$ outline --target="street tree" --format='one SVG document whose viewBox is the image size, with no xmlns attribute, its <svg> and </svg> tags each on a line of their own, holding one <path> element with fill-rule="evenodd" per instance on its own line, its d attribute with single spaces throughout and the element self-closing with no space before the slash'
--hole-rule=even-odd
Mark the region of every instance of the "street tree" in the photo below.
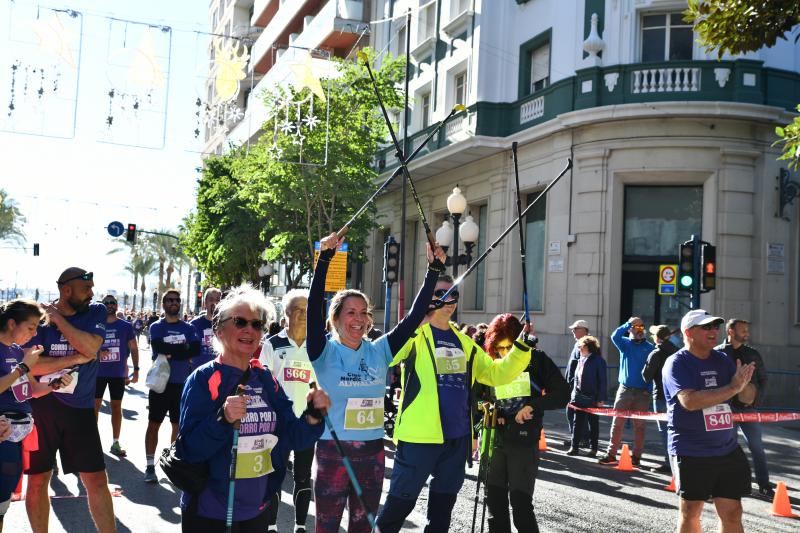
<svg viewBox="0 0 800 533">
<path fill-rule="evenodd" d="M 796 0 L 763 0 L 748 2 L 737 0 L 690 0 L 685 16 L 687 21 L 692 23 L 701 43 L 708 52 L 716 52 L 719 59 L 726 53 L 735 55 L 758 50 L 764 46 L 773 47 L 779 39 L 790 39 L 793 28 L 800 23 L 800 2 Z M 778 160 L 787 160 L 790 167 L 796 169 L 800 168 L 800 115 L 787 126 L 776 128 L 776 135 L 780 138 L 775 142 L 782 147 L 782 154 Z M 800 38 L 800 31 L 793 39 L 796 44 Z M 796 109 L 800 112 L 800 103 Z"/>
<path fill-rule="evenodd" d="M 238 148 L 223 156 L 208 158 L 198 189 L 197 210 L 187 218 L 185 242 L 189 251 L 212 281 L 258 280 L 257 270 L 262 259 L 287 265 L 287 285 L 294 288 L 311 272 L 314 242 L 320 237 L 340 228 L 363 203 L 374 189 L 377 175 L 371 164 L 379 144 L 389 136 L 364 65 L 336 60 L 338 75 L 330 80 L 322 80 L 322 86 L 330 85 L 326 101 L 314 100 L 316 116 L 329 116 L 328 128 L 321 125 L 306 133 L 301 147 L 288 135 L 264 135 L 248 151 Z M 375 74 L 384 103 L 390 108 L 402 107 L 402 92 L 397 89 L 404 72 L 404 58 L 387 57 Z M 375 227 L 373 206 L 352 225 L 347 236 L 350 248 L 348 256 L 351 262 L 366 262 L 365 243 L 370 230 Z M 299 90 L 289 87 L 262 95 L 269 109 L 276 100 L 287 98 L 299 103 L 303 115 L 308 102 L 309 88 Z M 327 150 L 326 165 L 301 165 L 295 161 L 323 161 Z M 277 158 L 273 156 L 276 144 L 282 156 Z"/>
<path fill-rule="evenodd" d="M 14 200 L 10 198 L 4 189 L 0 189 L 0 241 L 5 240 L 10 240 L 21 244 L 25 239 L 24 233 L 22 229 L 25 219 Z"/>
</svg>

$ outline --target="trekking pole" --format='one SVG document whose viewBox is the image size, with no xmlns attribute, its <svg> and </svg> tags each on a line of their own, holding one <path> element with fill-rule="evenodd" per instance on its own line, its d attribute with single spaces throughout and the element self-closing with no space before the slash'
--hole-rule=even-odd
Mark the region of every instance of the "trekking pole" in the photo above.
<svg viewBox="0 0 800 533">
<path fill-rule="evenodd" d="M 523 297 L 524 319 L 525 323 L 530 324 L 530 320 L 528 302 L 528 295 L 526 277 L 526 254 L 524 237 L 521 216 L 522 211 L 521 207 L 518 164 L 517 150 L 518 144 L 516 141 L 512 143 L 512 150 L 515 174 L 515 195 L 517 211 L 517 215 L 520 220 L 518 224 L 519 234 L 519 243 L 522 271 Z"/>
<path fill-rule="evenodd" d="M 497 407 L 493 406 L 490 422 L 488 441 L 489 455 L 491 451 L 493 444 L 494 433 L 496 425 Z M 484 533 L 484 523 L 486 507 L 487 484 L 484 482 L 484 494 L 482 506 L 481 519 L 481 524 L 480 533 Z M 486 470 L 488 470 L 489 466 L 488 462 L 491 460 L 490 456 L 487 460 Z M 487 473 L 487 479 L 488 477 L 488 471 Z"/>
<path fill-rule="evenodd" d="M 480 407 L 483 410 L 484 414 L 482 422 L 482 436 L 481 449 L 479 461 L 479 465 L 473 509 L 471 533 L 474 533 L 477 516 L 477 511 L 480 489 L 481 480 L 484 468 L 484 462 L 487 455 L 487 451 L 488 435 L 487 436 L 489 422 L 490 410 L 490 404 L 486 403 L 482 403 Z"/>
<path fill-rule="evenodd" d="M 241 423 L 241 418 L 233 423 L 233 437 L 231 453 L 231 461 L 229 473 L 229 486 L 227 503 L 226 522 L 226 533 L 231 533 L 232 529 L 235 485 L 235 476 L 238 453 L 238 449 L 239 431 Z M 238 385 L 237 396 L 244 396 L 244 386 Z"/>
<path fill-rule="evenodd" d="M 363 491 L 356 477 L 349 460 L 337 435 L 330 419 L 327 414 L 327 410 L 323 409 L 321 412 L 326 425 L 329 430 L 342 459 L 346 471 L 352 485 L 357 498 L 360 504 L 364 510 L 371 528 L 375 533 L 379 533 L 379 528 L 377 527 L 375 518 L 367 506 L 363 498 Z M 316 382 L 311 382 L 309 385 L 312 390 L 317 390 Z"/>
</svg>

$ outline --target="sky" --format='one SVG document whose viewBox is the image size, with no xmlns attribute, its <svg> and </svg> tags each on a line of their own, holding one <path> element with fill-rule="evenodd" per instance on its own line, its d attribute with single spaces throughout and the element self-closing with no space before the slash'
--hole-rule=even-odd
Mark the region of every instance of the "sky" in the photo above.
<svg viewBox="0 0 800 533">
<path fill-rule="evenodd" d="M 133 278 L 123 270 L 130 256 L 126 253 L 109 254 L 125 237 L 112 239 L 106 229 L 110 222 L 136 223 L 140 229 L 174 231 L 194 206 L 197 170 L 203 162 L 193 132 L 197 125 L 195 101 L 203 94 L 204 75 L 209 68 L 206 53 L 208 27 L 208 2 L 193 0 L 67 0 L 44 4 L 21 0 L 0 0 L 0 185 L 18 205 L 26 219 L 24 249 L 9 241 L 0 242 L 0 288 L 39 289 L 43 298 L 55 298 L 57 276 L 67 267 L 76 266 L 95 272 L 95 294 L 111 291 L 132 294 Z M 57 15 L 45 7 L 78 11 L 81 16 Z M 40 243 L 40 256 L 33 257 L 33 243 Z M 158 279 L 149 276 L 148 293 Z M 129 22 L 142 21 L 157 27 Z"/>
</svg>

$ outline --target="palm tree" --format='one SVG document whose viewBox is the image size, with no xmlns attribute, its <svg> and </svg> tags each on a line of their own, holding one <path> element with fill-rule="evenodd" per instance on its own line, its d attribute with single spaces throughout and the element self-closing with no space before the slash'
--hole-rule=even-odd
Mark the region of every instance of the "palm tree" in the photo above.
<svg viewBox="0 0 800 533">
<path fill-rule="evenodd" d="M 0 240 L 8 239 L 21 244 L 26 239 L 21 227 L 25 220 L 15 201 L 9 197 L 4 189 L 0 189 Z"/>
<path fill-rule="evenodd" d="M 171 237 L 167 230 L 160 230 L 153 234 L 149 235 L 146 241 L 148 250 L 157 258 L 159 279 L 157 292 L 159 300 L 165 288 L 171 286 L 171 276 L 175 269 L 173 263 L 177 255 L 178 242 L 176 238 Z"/>
<path fill-rule="evenodd" d="M 135 270 L 141 278 L 141 284 L 140 288 L 141 294 L 140 311 L 144 309 L 146 285 L 146 276 L 154 272 L 156 266 L 157 260 L 154 256 L 137 256 L 135 266 Z"/>
</svg>

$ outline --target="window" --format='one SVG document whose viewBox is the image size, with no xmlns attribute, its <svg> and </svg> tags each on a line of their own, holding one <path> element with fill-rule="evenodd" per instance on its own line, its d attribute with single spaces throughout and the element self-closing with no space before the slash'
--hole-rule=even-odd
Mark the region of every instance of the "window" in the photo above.
<svg viewBox="0 0 800 533">
<path fill-rule="evenodd" d="M 549 85 L 550 63 L 550 44 L 549 42 L 531 51 L 530 55 L 531 69 L 531 93 L 541 90 Z"/>
<path fill-rule="evenodd" d="M 466 72 L 463 72 L 454 76 L 454 104 L 461 104 L 466 105 Z"/>
<path fill-rule="evenodd" d="M 407 30 L 405 25 L 399 29 L 397 35 L 397 55 L 399 56 L 407 54 L 406 48 L 407 34 L 406 32 Z"/>
<path fill-rule="evenodd" d="M 682 13 L 669 13 L 663 14 L 643 15 L 642 20 L 642 62 L 651 62 L 692 59 L 693 39 L 692 25 L 684 22 Z"/>
<path fill-rule="evenodd" d="M 624 218 L 624 255 L 638 257 L 677 257 L 679 244 L 689 239 L 692 234 L 701 235 L 702 209 L 702 187 L 688 186 L 648 187 L 644 186 L 626 186 L 625 191 Z"/>
<path fill-rule="evenodd" d="M 430 91 L 426 93 L 421 96 L 421 111 L 422 115 L 421 119 L 421 128 L 424 129 L 428 127 L 430 123 L 430 115 L 431 95 Z"/>
<path fill-rule="evenodd" d="M 451 20 L 455 18 L 462 13 L 468 10 L 470 5 L 470 0 L 451 0 Z"/>
<path fill-rule="evenodd" d="M 432 3 L 420 11 L 419 20 L 418 44 L 419 44 L 434 36 L 435 30 L 436 3 Z"/>
<path fill-rule="evenodd" d="M 526 246 L 526 277 L 528 289 L 528 302 L 530 311 L 544 312 L 545 267 L 546 215 L 546 196 L 540 199 L 528 212 L 526 216 L 525 240 Z M 528 195 L 526 205 L 530 204 L 540 193 L 536 192 Z"/>
</svg>

